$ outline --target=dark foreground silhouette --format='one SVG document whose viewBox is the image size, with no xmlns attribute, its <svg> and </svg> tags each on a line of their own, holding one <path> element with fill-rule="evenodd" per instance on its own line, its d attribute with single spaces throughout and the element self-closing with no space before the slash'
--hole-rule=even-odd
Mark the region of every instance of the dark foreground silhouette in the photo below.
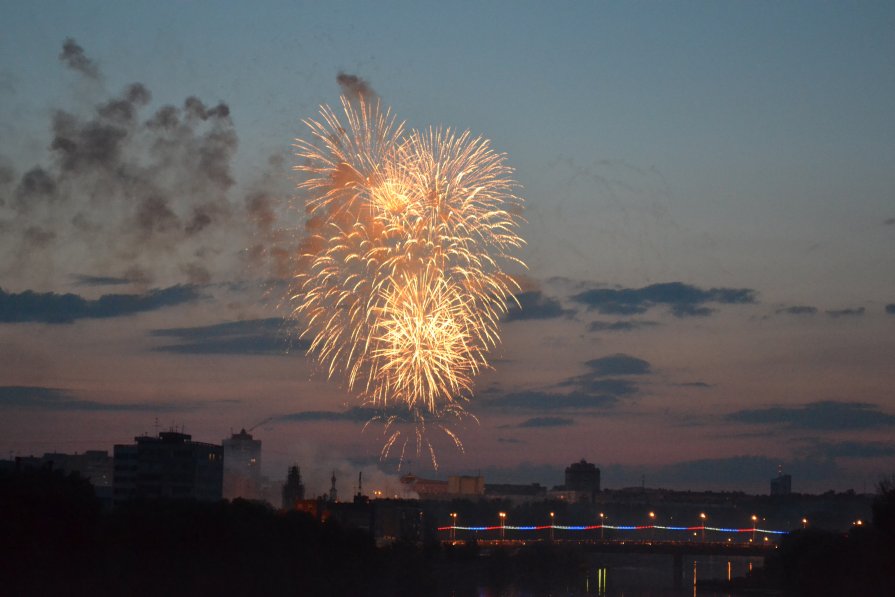
<svg viewBox="0 0 895 597">
<path fill-rule="evenodd" d="M 443 547 L 436 541 L 424 544 L 398 543 L 379 549 L 368 533 L 315 519 L 301 512 L 278 512 L 266 505 L 243 501 L 208 503 L 188 502 L 137 502 L 104 511 L 86 479 L 49 470 L 0 471 L 0 595 L 133 595 L 137 596 L 318 595 L 476 595 L 484 587 L 495 596 L 521 586 L 534 594 L 568 594 L 571 587 L 580 585 L 587 555 L 577 548 L 541 542 L 520 548 L 480 550 L 476 544 Z M 844 534 L 815 530 L 796 531 L 784 539 L 761 573 L 726 589 L 776 589 L 795 595 L 895 595 L 895 485 L 884 481 L 874 505 L 874 522 Z"/>
<path fill-rule="evenodd" d="M 134 503 L 103 512 L 88 482 L 75 476 L 66 477 L 56 471 L 31 471 L 0 474 L 0 595 L 377 595 L 406 594 L 401 585 L 417 587 L 413 594 L 431 594 L 431 580 L 419 574 L 423 551 L 414 549 L 377 549 L 369 534 L 318 521 L 300 512 L 279 513 L 264 505 L 237 500 L 231 503 L 163 502 Z"/>
<path fill-rule="evenodd" d="M 808 597 L 833 595 L 888 596 L 895 595 L 895 482 L 890 478 L 880 482 L 877 495 L 873 503 L 873 524 L 855 525 L 846 533 L 817 529 L 795 530 L 783 539 L 778 550 L 766 560 L 764 574 L 769 584 L 786 590 L 791 594 Z"/>
</svg>

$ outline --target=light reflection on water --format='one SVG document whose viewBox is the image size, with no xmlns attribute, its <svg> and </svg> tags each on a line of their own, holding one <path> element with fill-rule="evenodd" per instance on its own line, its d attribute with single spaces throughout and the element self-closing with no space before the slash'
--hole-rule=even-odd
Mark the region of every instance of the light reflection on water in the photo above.
<svg viewBox="0 0 895 597">
<path fill-rule="evenodd" d="M 746 576 L 748 572 L 763 565 L 763 557 L 691 555 L 684 557 L 682 569 L 675 571 L 672 555 L 631 554 L 589 554 L 587 569 L 577 586 L 559 587 L 547 593 L 540 592 L 515 584 L 497 592 L 481 586 L 478 591 L 479 597 L 534 597 L 540 595 L 579 597 L 589 596 L 606 597 L 676 597 L 687 595 L 698 597 L 735 597 L 720 586 L 705 587 L 706 581 L 729 581 L 734 578 Z M 676 584 L 675 574 L 681 575 Z"/>
<path fill-rule="evenodd" d="M 587 579 L 600 579 L 595 586 L 593 580 L 588 580 L 581 595 L 596 595 L 600 597 L 623 596 L 628 597 L 654 597 L 691 594 L 695 597 L 725 597 L 731 594 L 716 586 L 701 588 L 699 584 L 708 581 L 729 581 L 734 578 L 746 576 L 753 568 L 763 566 L 763 557 L 691 555 L 684 557 L 679 583 L 676 587 L 673 557 L 668 555 L 624 554 L 592 554 L 590 558 Z"/>
<path fill-rule="evenodd" d="M 622 596 L 627 597 L 659 597 L 691 594 L 695 597 L 726 597 L 731 594 L 715 583 L 711 587 L 699 587 L 707 581 L 730 581 L 735 578 L 745 576 L 755 568 L 762 566 L 763 557 L 693 555 L 684 557 L 679 584 L 675 585 L 675 572 L 672 555 L 629 554 L 592 554 L 581 595 L 596 595 L 600 597 Z"/>
</svg>

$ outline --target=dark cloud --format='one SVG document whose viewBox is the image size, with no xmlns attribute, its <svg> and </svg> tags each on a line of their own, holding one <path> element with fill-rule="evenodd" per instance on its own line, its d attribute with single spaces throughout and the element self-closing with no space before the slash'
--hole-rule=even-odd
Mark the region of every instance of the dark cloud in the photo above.
<svg viewBox="0 0 895 597">
<path fill-rule="evenodd" d="M 495 409 L 538 411 L 604 409 L 617 405 L 619 398 L 612 395 L 597 395 L 576 391 L 565 394 L 536 391 L 521 391 L 507 394 L 500 397 L 481 401 L 484 406 Z"/>
<path fill-rule="evenodd" d="M 661 466 L 642 467 L 617 465 L 607 467 L 602 471 L 605 484 L 616 482 L 622 485 L 639 485 L 642 477 L 648 487 L 685 487 L 689 489 L 701 489 L 711 484 L 726 486 L 743 486 L 750 482 L 759 482 L 766 485 L 779 461 L 763 456 L 750 456 L 744 455 L 725 458 L 707 458 L 677 462 Z"/>
<path fill-rule="evenodd" d="M 576 311 L 563 309 L 561 304 L 557 299 L 545 296 L 541 291 L 528 291 L 515 295 L 519 305 L 512 303 L 504 319 L 508 322 L 524 320 L 550 319 L 573 316 Z"/>
<path fill-rule="evenodd" d="M 536 417 L 525 420 L 516 426 L 519 428 L 534 428 L 557 427 L 564 427 L 574 425 L 574 420 L 569 418 L 544 416 L 546 417 Z"/>
<path fill-rule="evenodd" d="M 131 284 L 132 280 L 122 277 L 100 276 L 80 275 L 73 276 L 76 285 L 81 286 L 87 286 L 91 287 L 96 286 L 110 286 Z"/>
<path fill-rule="evenodd" d="M 87 57 L 82 47 L 72 38 L 67 38 L 64 42 L 62 51 L 59 55 L 59 60 L 63 62 L 66 66 L 92 79 L 99 79 L 99 71 L 97 65 Z"/>
<path fill-rule="evenodd" d="M 511 444 L 523 444 L 527 443 L 522 440 L 515 438 L 510 438 L 498 437 L 497 439 L 498 443 Z"/>
<path fill-rule="evenodd" d="M 895 225 L 895 217 L 891 218 L 889 218 L 884 221 L 884 224 L 887 225 Z"/>
<path fill-rule="evenodd" d="M 164 403 L 104 403 L 77 398 L 71 391 L 53 388 L 34 386 L 0 386 L 0 408 L 25 409 L 51 411 L 91 411 L 162 412 L 184 410 L 190 410 L 192 406 Z"/>
<path fill-rule="evenodd" d="M 368 82 L 356 75 L 339 72 L 337 76 L 337 82 L 340 87 L 342 95 L 352 99 L 358 99 L 362 97 L 366 100 L 374 99 L 377 95 Z"/>
<path fill-rule="evenodd" d="M 800 305 L 796 306 L 792 306 L 776 310 L 776 314 L 803 315 L 813 315 L 817 313 L 818 309 L 812 306 L 805 306 Z"/>
<path fill-rule="evenodd" d="M 619 397 L 623 396 L 632 395 L 638 392 L 638 386 L 635 382 L 625 379 L 620 379 L 604 378 L 599 374 L 588 373 L 583 375 L 574 377 L 559 384 L 561 387 L 568 386 L 572 386 L 576 387 L 583 392 L 589 394 L 606 394 Z"/>
<path fill-rule="evenodd" d="M 529 484 L 533 482 L 538 482 L 549 487 L 562 484 L 564 480 L 563 473 L 565 468 L 547 464 L 534 464 L 530 462 L 523 462 L 517 465 L 508 467 L 499 467 L 493 466 L 482 468 L 480 472 L 490 484 L 508 483 Z"/>
<path fill-rule="evenodd" d="M 189 286 L 175 286 L 167 288 L 153 290 L 143 294 L 106 294 L 95 300 L 85 299 L 78 295 L 72 294 L 40 293 L 29 291 L 18 293 L 8 293 L 0 289 L 0 323 L 38 322 L 55 324 L 70 323 L 76 320 L 119 317 L 186 303 L 197 300 L 200 296 L 196 288 Z"/>
<path fill-rule="evenodd" d="M 740 423 L 767 425 L 781 425 L 797 429 L 834 430 L 865 429 L 895 426 L 895 416 L 881 411 L 877 405 L 868 403 L 856 402 L 821 401 L 793 407 L 786 406 L 741 410 L 728 415 L 728 420 Z"/>
<path fill-rule="evenodd" d="M 685 317 L 707 317 L 716 311 L 716 309 L 703 306 L 699 306 L 690 304 L 673 304 L 671 307 L 671 313 L 676 317 L 682 318 Z"/>
<path fill-rule="evenodd" d="M 611 315 L 632 315 L 641 314 L 658 305 L 668 306 L 675 317 L 707 316 L 713 312 L 705 303 L 734 304 L 756 303 L 755 291 L 748 289 L 718 288 L 704 289 L 679 282 L 671 282 L 650 285 L 642 288 L 631 288 L 615 289 L 605 288 L 591 289 L 572 295 L 571 300 L 587 306 L 587 310 L 595 310 L 601 313 Z"/>
<path fill-rule="evenodd" d="M 355 407 L 342 412 L 332 411 L 305 411 L 277 416 L 275 420 L 283 422 L 327 422 L 344 421 L 360 423 L 364 423 L 370 420 L 378 414 L 377 410 L 369 408 Z"/>
<path fill-rule="evenodd" d="M 841 458 L 850 459 L 885 458 L 895 456 L 895 442 L 868 442 L 852 441 L 832 442 L 817 438 L 808 439 L 808 445 L 796 451 L 805 457 L 823 459 L 837 459 Z"/>
<path fill-rule="evenodd" d="M 700 381 L 696 381 L 692 382 L 684 382 L 677 385 L 684 387 L 707 388 L 713 387 L 712 384 Z"/>
<path fill-rule="evenodd" d="M 294 322 L 280 318 L 267 318 L 223 323 L 206 326 L 152 330 L 152 335 L 158 337 L 176 338 L 180 343 L 156 347 L 157 351 L 185 354 L 211 354 L 270 355 L 303 354 L 308 346 L 308 342 L 297 338 Z"/>
<path fill-rule="evenodd" d="M 895 314 L 895 303 L 891 303 L 893 304 L 887 304 L 885 307 L 885 312 L 888 314 Z"/>
<path fill-rule="evenodd" d="M 581 375 L 574 376 L 557 384 L 558 388 L 572 388 L 570 393 L 521 392 L 507 395 L 502 399 L 509 408 L 526 408 L 534 410 L 541 409 L 545 410 L 569 408 L 604 408 L 616 405 L 622 398 L 639 393 L 639 385 L 634 380 L 617 378 L 612 376 L 645 375 L 651 372 L 650 365 L 647 361 L 623 354 L 617 354 L 589 361 L 585 363 L 590 370 Z"/>
<path fill-rule="evenodd" d="M 613 355 L 599 358 L 588 361 L 585 363 L 591 370 L 592 375 L 599 376 L 636 375 L 642 375 L 651 373 L 651 367 L 649 362 L 645 360 L 625 354 L 620 353 Z"/>
<path fill-rule="evenodd" d="M 632 331 L 658 325 L 658 322 L 639 320 L 622 320 L 611 322 L 597 320 L 589 323 L 588 328 L 588 332 L 611 331 Z"/>
<path fill-rule="evenodd" d="M 774 477 L 781 460 L 765 456 L 739 455 L 729 457 L 688 460 L 657 466 L 608 465 L 601 468 L 603 483 L 608 487 L 640 486 L 642 480 L 649 487 L 695 490 L 745 488 L 764 493 L 768 492 L 769 480 Z M 814 483 L 838 476 L 842 473 L 834 461 L 806 458 L 787 461 L 785 465 L 786 472 L 792 474 L 795 481 L 793 489 L 799 491 L 799 483 Z"/>
<path fill-rule="evenodd" d="M 850 317 L 862 316 L 865 314 L 865 310 L 864 306 L 859 308 L 848 308 L 836 310 L 827 310 L 826 313 L 829 317 L 833 318 Z"/>
</svg>

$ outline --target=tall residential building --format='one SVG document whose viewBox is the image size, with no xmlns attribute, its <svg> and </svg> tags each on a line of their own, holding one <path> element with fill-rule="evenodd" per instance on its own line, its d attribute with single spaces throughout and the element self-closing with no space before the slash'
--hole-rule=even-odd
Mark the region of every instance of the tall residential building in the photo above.
<svg viewBox="0 0 895 597">
<path fill-rule="evenodd" d="M 256 439 L 243 428 L 238 434 L 232 434 L 230 438 L 222 440 L 223 456 L 223 498 L 228 499 L 240 498 L 251 499 L 261 499 L 263 480 L 261 474 L 261 441 Z"/>
<path fill-rule="evenodd" d="M 565 469 L 565 485 L 553 488 L 550 494 L 557 498 L 575 501 L 588 501 L 594 504 L 597 495 L 600 491 L 600 470 L 593 464 L 583 459 L 576 463 L 573 463 Z"/>
<path fill-rule="evenodd" d="M 770 480 L 770 495 L 774 496 L 783 495 L 789 495 L 792 491 L 791 486 L 792 480 L 791 475 L 780 472 L 777 477 Z"/>
<path fill-rule="evenodd" d="M 191 435 L 170 431 L 159 433 L 157 437 L 145 436 L 135 437 L 135 444 L 114 445 L 114 502 L 119 503 L 134 499 L 156 499 L 167 498 L 194 499 L 202 501 L 214 501 L 222 499 L 223 471 L 223 456 L 222 447 L 217 445 L 191 441 Z"/>
</svg>

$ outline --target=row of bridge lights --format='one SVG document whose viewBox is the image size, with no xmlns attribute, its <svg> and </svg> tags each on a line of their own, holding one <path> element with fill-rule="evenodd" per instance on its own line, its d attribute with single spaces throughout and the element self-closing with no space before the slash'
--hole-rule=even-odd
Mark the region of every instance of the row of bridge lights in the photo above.
<svg viewBox="0 0 895 597">
<path fill-rule="evenodd" d="M 505 540 L 506 512 L 501 511 L 498 514 L 500 522 L 500 538 Z M 450 533 L 450 537 L 452 541 L 456 539 L 457 513 L 452 511 L 450 515 L 452 522 Z M 701 538 L 704 543 L 705 540 L 705 531 L 707 516 L 703 511 L 699 515 L 701 523 Z M 757 528 L 758 516 L 754 514 L 751 516 L 752 524 L 752 536 L 749 542 L 754 542 Z M 549 512 L 550 522 L 550 541 L 554 540 L 555 512 Z M 599 512 L 600 524 L 600 539 L 604 540 L 604 529 L 605 513 Z M 651 510 L 648 514 L 651 526 L 655 526 L 656 513 Z M 804 516 L 801 520 L 803 529 L 807 528 L 808 520 Z M 857 520 L 856 525 L 861 526 L 863 521 Z M 764 541 L 768 541 L 767 536 Z"/>
</svg>

